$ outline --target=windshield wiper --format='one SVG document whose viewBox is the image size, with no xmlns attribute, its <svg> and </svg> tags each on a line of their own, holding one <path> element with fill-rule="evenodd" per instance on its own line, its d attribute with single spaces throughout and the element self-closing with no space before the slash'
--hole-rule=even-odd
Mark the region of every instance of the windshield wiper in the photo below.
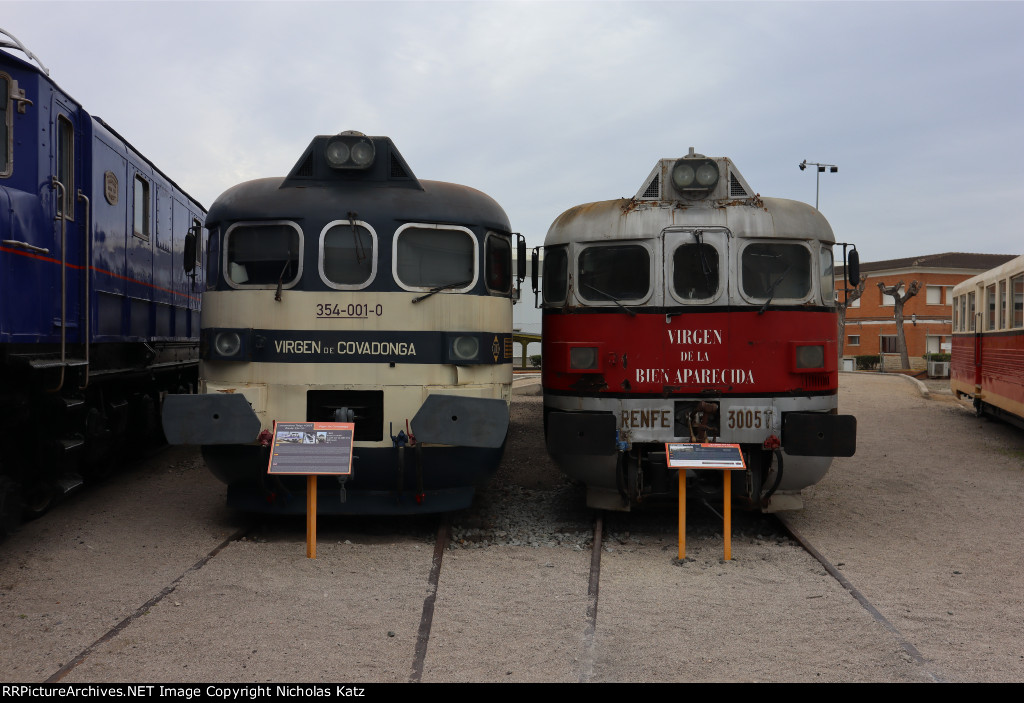
<svg viewBox="0 0 1024 703">
<path fill-rule="evenodd" d="M 695 230 L 693 234 L 698 246 L 698 251 L 700 258 L 702 272 L 705 278 L 709 296 L 713 293 L 710 275 L 711 271 L 710 266 L 706 258 L 702 237 L 703 233 L 702 230 Z"/>
<path fill-rule="evenodd" d="M 763 314 L 773 299 L 776 287 L 784 280 L 792 268 L 792 265 L 787 268 L 777 280 L 769 286 L 768 293 L 768 298 L 759 310 L 758 315 Z"/>
<path fill-rule="evenodd" d="M 632 316 L 636 316 L 636 312 L 620 303 L 616 298 L 605 292 L 596 288 L 589 283 L 583 282 L 580 287 L 585 287 L 603 296 L 624 310 Z"/>
<path fill-rule="evenodd" d="M 421 296 L 415 298 L 410 301 L 414 304 L 419 302 L 441 291 L 455 288 L 459 288 L 468 285 L 473 281 L 468 280 L 466 281 L 449 283 L 433 288 L 427 293 Z"/>
<path fill-rule="evenodd" d="M 275 301 L 282 302 L 283 279 L 286 272 L 290 271 L 291 261 L 289 250 L 289 258 L 287 258 L 284 266 L 279 276 L 275 296 Z"/>
</svg>

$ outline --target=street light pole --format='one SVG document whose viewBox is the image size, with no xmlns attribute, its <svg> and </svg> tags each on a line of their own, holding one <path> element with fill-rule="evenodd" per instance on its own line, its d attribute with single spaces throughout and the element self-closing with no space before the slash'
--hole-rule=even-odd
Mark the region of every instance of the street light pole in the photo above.
<svg viewBox="0 0 1024 703">
<path fill-rule="evenodd" d="M 815 162 L 810 162 L 805 159 L 798 166 L 801 171 L 805 170 L 807 166 L 817 166 L 816 181 L 816 199 L 815 208 L 818 209 L 820 190 L 820 173 L 824 172 L 827 167 L 830 173 L 835 173 L 839 171 L 837 165 L 819 163 Z"/>
</svg>

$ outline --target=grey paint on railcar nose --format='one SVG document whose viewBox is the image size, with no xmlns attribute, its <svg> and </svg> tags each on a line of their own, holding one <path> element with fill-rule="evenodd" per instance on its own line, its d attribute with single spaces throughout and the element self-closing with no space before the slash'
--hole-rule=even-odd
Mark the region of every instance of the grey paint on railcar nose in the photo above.
<svg viewBox="0 0 1024 703">
<path fill-rule="evenodd" d="M 198 395 L 167 395 L 164 400 L 162 414 L 163 429 L 169 444 L 205 445 L 218 444 L 247 444 L 255 441 L 261 429 L 261 423 L 245 396 L 241 394 L 202 394 Z"/>
<path fill-rule="evenodd" d="M 471 447 L 500 448 L 504 442 L 509 424 L 509 410 L 506 401 L 499 399 L 476 398 L 438 394 L 430 394 L 410 423 L 416 442 Z"/>
</svg>

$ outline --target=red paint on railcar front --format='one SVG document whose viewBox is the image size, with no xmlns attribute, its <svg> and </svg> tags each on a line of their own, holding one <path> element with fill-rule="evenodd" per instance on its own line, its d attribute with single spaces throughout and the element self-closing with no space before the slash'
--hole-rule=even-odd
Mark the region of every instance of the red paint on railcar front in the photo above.
<svg viewBox="0 0 1024 703">
<path fill-rule="evenodd" d="M 579 393 L 583 395 L 620 394 L 743 394 L 787 394 L 835 392 L 838 380 L 836 311 L 769 310 L 760 316 L 755 308 L 746 311 L 690 312 L 666 318 L 666 314 L 637 313 L 634 317 L 619 311 L 580 314 L 547 312 L 544 317 L 543 384 L 546 390 Z M 596 348 L 596 359 L 590 368 L 571 368 L 570 353 L 579 348 Z M 798 368 L 797 347 L 821 347 L 821 363 Z"/>
</svg>

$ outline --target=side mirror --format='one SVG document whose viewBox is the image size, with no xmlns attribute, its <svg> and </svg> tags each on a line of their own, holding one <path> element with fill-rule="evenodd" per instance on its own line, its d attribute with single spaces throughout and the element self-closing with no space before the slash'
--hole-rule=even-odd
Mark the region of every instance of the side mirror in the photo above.
<svg viewBox="0 0 1024 703">
<path fill-rule="evenodd" d="M 517 234 L 517 278 L 519 282 L 526 278 L 526 269 L 527 265 L 526 258 L 526 245 L 525 238 L 522 234 Z"/>
<path fill-rule="evenodd" d="M 197 239 L 197 233 L 191 228 L 185 237 L 184 248 L 184 255 L 183 268 L 186 273 L 190 273 L 194 270 L 196 265 Z"/>
<path fill-rule="evenodd" d="M 538 304 L 539 278 L 539 247 L 535 247 L 532 251 L 531 258 L 531 280 L 532 290 L 535 295 L 535 308 Z"/>
<path fill-rule="evenodd" d="M 859 265 L 859 254 L 855 248 L 854 250 L 849 253 L 847 268 L 847 278 L 851 286 L 857 287 L 861 279 Z"/>
</svg>

